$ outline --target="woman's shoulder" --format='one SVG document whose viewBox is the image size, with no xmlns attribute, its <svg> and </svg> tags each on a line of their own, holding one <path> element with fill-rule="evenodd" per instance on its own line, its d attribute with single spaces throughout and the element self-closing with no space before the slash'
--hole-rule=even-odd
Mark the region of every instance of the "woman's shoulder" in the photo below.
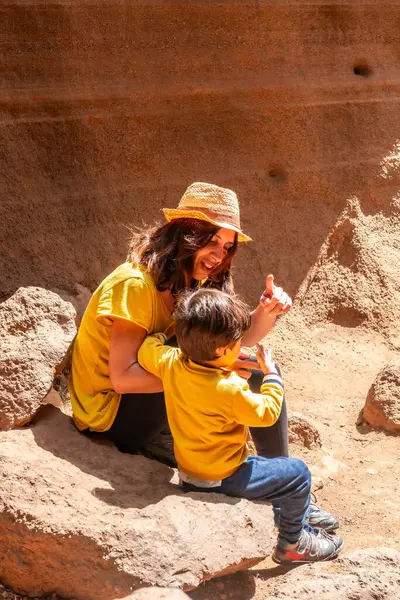
<svg viewBox="0 0 400 600">
<path fill-rule="evenodd" d="M 145 289 L 155 290 L 154 282 L 150 274 L 145 270 L 128 261 L 120 265 L 111 273 L 103 281 L 101 285 L 103 293 L 109 291 L 122 283 L 126 287 L 134 289 L 138 291 Z"/>
<path fill-rule="evenodd" d="M 94 294 L 89 307 L 96 319 L 108 324 L 115 318 L 125 319 L 134 322 L 149 331 L 151 327 L 154 302 L 153 284 L 149 274 L 131 263 L 127 262 L 120 265 L 104 279 Z"/>
</svg>

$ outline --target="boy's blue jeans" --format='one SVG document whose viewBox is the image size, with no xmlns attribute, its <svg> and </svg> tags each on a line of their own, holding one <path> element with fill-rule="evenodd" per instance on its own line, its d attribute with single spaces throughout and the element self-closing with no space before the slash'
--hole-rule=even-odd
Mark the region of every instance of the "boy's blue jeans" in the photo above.
<svg viewBox="0 0 400 600">
<path fill-rule="evenodd" d="M 213 488 L 203 488 L 184 483 L 182 484 L 185 491 L 219 492 L 231 496 L 240 497 L 252 500 L 264 500 L 272 503 L 274 508 L 279 508 L 278 526 L 279 530 L 278 543 L 283 546 L 287 543 L 295 543 L 299 538 L 302 529 L 310 529 L 305 520 L 305 515 L 310 502 L 311 474 L 305 463 L 299 459 L 283 457 L 267 459 L 259 456 L 249 456 L 234 474 L 222 480 L 221 486 Z"/>
</svg>

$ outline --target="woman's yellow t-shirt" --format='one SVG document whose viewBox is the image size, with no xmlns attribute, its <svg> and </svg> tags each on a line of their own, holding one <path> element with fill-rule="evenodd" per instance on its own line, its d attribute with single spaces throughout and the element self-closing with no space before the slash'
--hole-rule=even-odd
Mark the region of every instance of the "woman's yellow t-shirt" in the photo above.
<svg viewBox="0 0 400 600">
<path fill-rule="evenodd" d="M 94 431 L 105 431 L 110 428 L 116 416 L 119 407 L 120 395 L 112 389 L 109 374 L 109 355 L 112 323 L 115 317 L 125 319 L 142 327 L 149 333 L 162 332 L 169 335 L 173 326 L 173 319 L 165 304 L 161 294 L 157 290 L 150 274 L 127 262 L 115 269 L 100 285 L 93 295 L 84 314 L 74 345 L 70 383 L 70 392 L 74 421 L 80 430 L 88 428 Z"/>
</svg>

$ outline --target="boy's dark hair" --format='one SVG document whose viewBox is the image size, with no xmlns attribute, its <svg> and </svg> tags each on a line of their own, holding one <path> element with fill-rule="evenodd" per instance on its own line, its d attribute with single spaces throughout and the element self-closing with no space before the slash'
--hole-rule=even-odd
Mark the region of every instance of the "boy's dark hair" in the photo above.
<svg viewBox="0 0 400 600">
<path fill-rule="evenodd" d="M 176 326 L 176 334 L 178 343 L 185 357 L 197 362 L 209 361 L 215 359 L 217 347 L 232 346 L 243 337 L 244 333 L 249 329 L 251 321 L 249 307 L 235 295 L 230 295 L 219 290 L 211 289 L 200 289 L 193 292 L 185 292 L 179 298 L 174 314 Z"/>
</svg>

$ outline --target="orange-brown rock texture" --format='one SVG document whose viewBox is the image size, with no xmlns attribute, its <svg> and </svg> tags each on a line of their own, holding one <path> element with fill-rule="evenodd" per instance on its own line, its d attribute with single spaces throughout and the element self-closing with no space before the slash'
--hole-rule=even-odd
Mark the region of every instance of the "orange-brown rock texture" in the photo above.
<svg viewBox="0 0 400 600">
<path fill-rule="evenodd" d="M 323 1 L 313 0 L 221 1 L 85 0 L 23 0 L 3 2 L 0 8 L 0 174 L 1 203 L 0 234 L 0 291 L 3 298 L 20 286 L 35 285 L 70 290 L 77 283 L 92 289 L 125 255 L 129 226 L 154 221 L 164 205 L 175 206 L 187 184 L 200 179 L 235 188 L 241 200 L 244 228 L 256 241 L 240 251 L 237 274 L 238 289 L 254 300 L 261 290 L 263 273 L 270 271 L 293 294 L 314 262 L 320 248 L 351 196 L 357 196 L 367 213 L 393 196 L 396 183 L 381 176 L 381 163 L 392 151 L 400 137 L 399 100 L 399 59 L 400 3 L 381 0 Z"/>
</svg>

